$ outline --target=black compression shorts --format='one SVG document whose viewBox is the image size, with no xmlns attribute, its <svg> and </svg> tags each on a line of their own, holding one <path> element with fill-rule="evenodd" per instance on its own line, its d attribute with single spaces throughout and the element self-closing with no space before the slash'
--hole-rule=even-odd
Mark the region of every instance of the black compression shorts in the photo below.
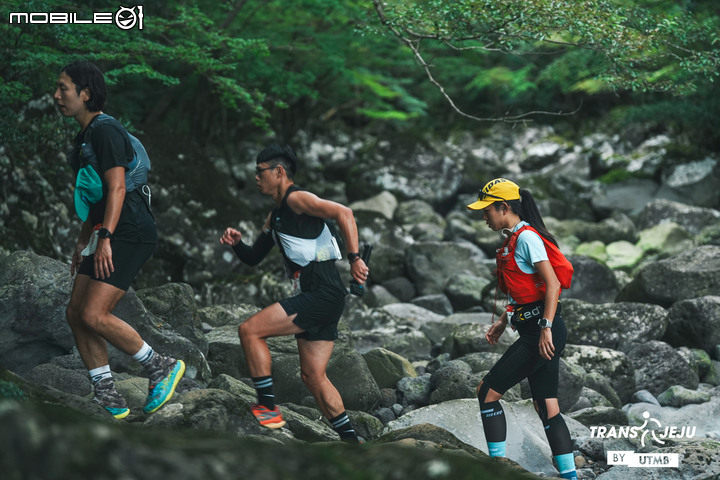
<svg viewBox="0 0 720 480">
<path fill-rule="evenodd" d="M 94 270 L 94 254 L 83 258 L 83 260 L 77 274 L 86 275 L 97 281 L 107 283 L 125 291 L 127 291 L 131 284 L 143 265 L 152 255 L 155 249 L 156 245 L 147 243 L 132 243 L 115 240 L 111 240 L 112 258 L 114 270 L 109 277 L 102 279 L 95 277 Z"/>
<path fill-rule="evenodd" d="M 332 289 L 319 288 L 308 292 L 303 292 L 298 295 L 280 300 L 280 304 L 288 316 L 298 314 L 292 322 L 304 330 L 304 332 L 296 335 L 296 338 L 303 338 L 314 341 L 319 340 L 333 341 L 338 338 L 337 326 L 345 305 L 345 296 L 338 294 Z"/>
<path fill-rule="evenodd" d="M 558 398 L 558 384 L 560 355 L 566 345 L 567 331 L 562 316 L 558 313 L 553 320 L 552 331 L 552 338 L 555 349 L 554 355 L 550 361 L 541 358 L 539 350 L 540 327 L 535 324 L 520 330 L 520 338 L 512 345 L 508 349 L 483 379 L 483 383 L 496 392 L 503 394 L 526 377 L 529 382 L 533 399 Z"/>
</svg>

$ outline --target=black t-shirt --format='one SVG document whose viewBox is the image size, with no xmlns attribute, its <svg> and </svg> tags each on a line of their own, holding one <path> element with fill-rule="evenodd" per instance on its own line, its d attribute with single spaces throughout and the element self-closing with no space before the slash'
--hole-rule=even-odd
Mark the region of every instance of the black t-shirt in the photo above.
<svg viewBox="0 0 720 480">
<path fill-rule="evenodd" d="M 109 121 L 104 121 L 93 127 L 88 136 L 89 127 L 98 119 L 97 115 L 87 128 L 79 133 L 74 140 L 74 148 L 68 161 L 76 176 L 81 166 L 80 154 L 83 143 L 90 142 L 97 161 L 98 173 L 102 181 L 103 189 L 103 196 L 101 200 L 90 207 L 88 220 L 93 225 L 102 224 L 104 220 L 108 188 L 104 175 L 109 169 L 122 166 L 125 172 L 134 157 L 134 151 L 126 130 L 118 121 L 111 117 Z M 157 243 L 157 234 L 153 217 L 142 196 L 140 189 L 126 193 L 119 221 L 114 232 L 115 239 L 143 243 Z"/>
</svg>

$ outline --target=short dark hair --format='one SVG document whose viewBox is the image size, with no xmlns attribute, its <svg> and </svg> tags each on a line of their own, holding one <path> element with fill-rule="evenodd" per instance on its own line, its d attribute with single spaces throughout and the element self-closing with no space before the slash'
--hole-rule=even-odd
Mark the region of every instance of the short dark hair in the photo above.
<svg viewBox="0 0 720 480">
<path fill-rule="evenodd" d="M 271 144 L 263 149 L 258 155 L 256 160 L 256 164 L 267 162 L 273 166 L 282 165 L 287 174 L 288 178 L 292 179 L 297 171 L 298 169 L 298 160 L 294 150 L 292 147 L 286 144 Z"/>
<path fill-rule="evenodd" d="M 87 88 L 90 93 L 90 99 L 85 102 L 89 111 L 94 112 L 102 110 L 107 99 L 107 89 L 105 80 L 102 72 L 96 65 L 88 61 L 78 60 L 67 65 L 60 71 L 66 73 L 75 84 L 78 96 L 82 90 Z"/>
</svg>

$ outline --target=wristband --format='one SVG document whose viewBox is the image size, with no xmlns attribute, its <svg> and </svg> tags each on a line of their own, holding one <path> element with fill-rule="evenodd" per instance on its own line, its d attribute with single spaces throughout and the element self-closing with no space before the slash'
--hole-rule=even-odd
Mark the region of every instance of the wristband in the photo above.
<svg viewBox="0 0 720 480">
<path fill-rule="evenodd" d="M 347 255 L 348 260 L 351 264 L 360 259 L 360 257 L 359 253 L 355 252 L 348 252 Z"/>
<path fill-rule="evenodd" d="M 98 238 L 104 239 L 111 238 L 113 237 L 112 233 L 106 228 L 100 228 L 97 233 Z"/>
</svg>

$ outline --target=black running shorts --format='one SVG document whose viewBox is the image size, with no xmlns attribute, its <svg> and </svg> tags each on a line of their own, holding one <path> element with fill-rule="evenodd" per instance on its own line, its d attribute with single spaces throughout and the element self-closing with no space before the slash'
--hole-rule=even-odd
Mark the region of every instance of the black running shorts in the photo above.
<svg viewBox="0 0 720 480">
<path fill-rule="evenodd" d="M 132 282 L 139 272 L 141 268 L 152 255 L 157 245 L 148 243 L 131 243 L 112 239 L 111 241 L 112 258 L 114 270 L 109 277 L 102 279 L 95 277 L 94 268 L 94 254 L 83 258 L 83 260 L 77 274 L 86 275 L 97 281 L 107 283 L 125 291 L 127 291 Z"/>
<path fill-rule="evenodd" d="M 345 295 L 337 293 L 333 288 L 319 288 L 308 292 L 303 292 L 298 295 L 280 300 L 280 304 L 288 316 L 298 314 L 292 322 L 304 330 L 304 332 L 296 335 L 296 338 L 303 338 L 314 341 L 319 340 L 333 341 L 338 338 L 337 326 L 345 306 Z"/>
<path fill-rule="evenodd" d="M 493 391 L 503 394 L 526 377 L 529 382 L 533 399 L 558 398 L 558 387 L 560 355 L 566 345 L 567 330 L 560 314 L 557 314 L 553 320 L 552 331 L 552 338 L 555 349 L 554 355 L 550 361 L 540 357 L 539 349 L 540 327 L 532 325 L 525 329 L 520 331 L 520 338 L 512 345 L 508 349 L 488 373 L 483 380 Z"/>
</svg>

